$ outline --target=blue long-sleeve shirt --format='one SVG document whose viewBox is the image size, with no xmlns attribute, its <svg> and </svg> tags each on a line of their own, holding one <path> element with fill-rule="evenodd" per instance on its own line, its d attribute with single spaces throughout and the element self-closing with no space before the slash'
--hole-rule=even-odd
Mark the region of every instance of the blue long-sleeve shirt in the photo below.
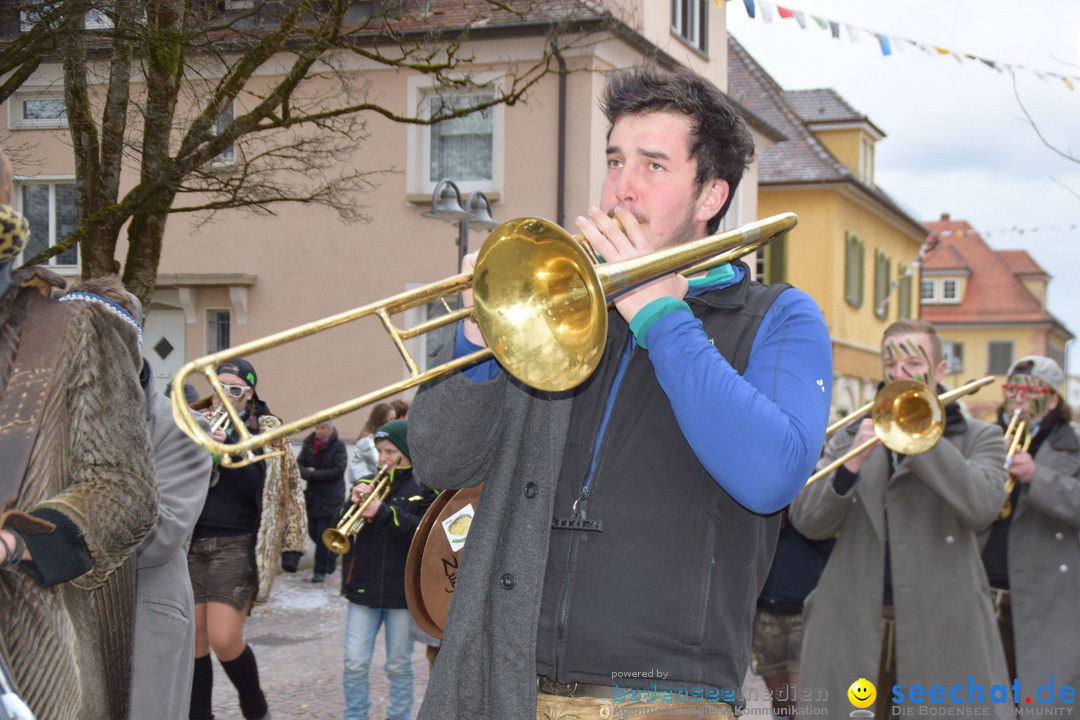
<svg viewBox="0 0 1080 720">
<path fill-rule="evenodd" d="M 746 373 L 741 377 L 711 344 L 700 323 L 684 303 L 658 300 L 668 306 L 637 336 L 646 346 L 659 383 L 670 401 L 683 434 L 699 461 L 729 495 L 749 510 L 760 513 L 777 512 L 795 497 L 814 468 L 824 442 L 832 390 L 832 364 L 831 345 L 824 319 L 815 301 L 805 292 L 792 288 L 779 295 L 764 317 L 755 336 Z M 496 361 L 490 359 L 464 372 L 475 383 L 495 378 L 502 370 Z M 691 295 L 737 283 L 742 279 L 742 269 L 735 265 L 722 282 L 704 285 L 692 284 Z M 458 329 L 454 353 L 459 357 L 478 348 Z M 640 312 L 649 313 L 652 303 Z"/>
</svg>

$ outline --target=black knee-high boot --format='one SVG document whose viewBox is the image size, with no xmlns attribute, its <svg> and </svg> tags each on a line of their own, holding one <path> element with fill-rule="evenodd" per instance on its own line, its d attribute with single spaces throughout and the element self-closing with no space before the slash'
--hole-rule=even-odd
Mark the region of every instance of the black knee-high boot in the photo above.
<svg viewBox="0 0 1080 720">
<path fill-rule="evenodd" d="M 212 697 L 213 669 L 210 654 L 202 657 L 195 658 L 189 715 L 189 720 L 215 720 L 212 711 Z"/>
<path fill-rule="evenodd" d="M 236 659 L 226 662 L 220 662 L 223 668 L 237 690 L 242 714 L 247 720 L 258 720 L 267 716 L 268 706 L 263 692 L 260 685 L 256 659 L 249 645 L 244 650 Z"/>
</svg>

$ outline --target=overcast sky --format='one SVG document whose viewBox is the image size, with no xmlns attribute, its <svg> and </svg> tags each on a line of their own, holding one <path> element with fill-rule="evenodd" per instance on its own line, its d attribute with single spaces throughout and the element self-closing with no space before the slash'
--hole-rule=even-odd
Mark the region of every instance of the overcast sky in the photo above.
<svg viewBox="0 0 1080 720">
<path fill-rule="evenodd" d="M 770 4 L 773 20 L 766 23 L 761 2 L 755 3 L 757 17 L 750 19 L 743 0 L 727 2 L 728 30 L 784 89 L 833 88 L 887 135 L 876 147 L 877 184 L 918 220 L 936 220 L 946 211 L 954 220 L 968 220 L 996 250 L 1024 248 L 1053 278 L 1049 287 L 1049 310 L 1080 338 L 1080 162 L 1064 158 L 1044 145 L 1020 105 L 1021 100 L 1047 142 L 1080 160 L 1080 0 L 800 0 Z M 1080 375 L 1080 340 L 1070 344 L 1070 372 Z M 806 29 L 793 18 L 780 18 L 777 7 L 805 13 Z M 813 20 L 813 16 L 840 24 L 839 40 Z M 889 37 L 892 54 L 885 57 L 879 40 L 867 30 Z M 1001 73 L 965 54 L 1000 64 Z M 1059 76 L 1074 78 L 1074 91 Z M 936 46 L 960 56 L 938 54 Z M 897 39 L 917 42 L 930 52 Z"/>
</svg>

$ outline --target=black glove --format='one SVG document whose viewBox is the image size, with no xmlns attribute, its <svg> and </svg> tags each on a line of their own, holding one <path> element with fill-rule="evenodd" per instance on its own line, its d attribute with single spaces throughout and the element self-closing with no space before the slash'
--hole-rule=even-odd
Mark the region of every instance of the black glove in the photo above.
<svg viewBox="0 0 1080 720">
<path fill-rule="evenodd" d="M 303 553 L 295 551 L 290 551 L 282 553 L 282 567 L 285 572 L 294 573 L 298 570 L 299 563 Z"/>
</svg>

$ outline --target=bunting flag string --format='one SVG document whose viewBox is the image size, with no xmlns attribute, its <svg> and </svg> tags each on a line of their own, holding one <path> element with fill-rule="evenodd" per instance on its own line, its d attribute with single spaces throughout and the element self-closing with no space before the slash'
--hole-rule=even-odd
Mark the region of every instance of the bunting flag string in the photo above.
<svg viewBox="0 0 1080 720">
<path fill-rule="evenodd" d="M 1000 73 L 1020 71 L 1030 72 L 1042 80 L 1060 81 L 1067 89 L 1073 90 L 1080 81 L 1080 76 L 1067 76 L 1063 74 L 1029 68 L 1023 65 L 1009 63 L 960 52 L 910 39 L 889 35 L 865 28 L 810 14 L 810 18 L 821 30 L 828 30 L 833 39 L 840 39 L 842 27 L 851 43 L 858 43 L 862 35 L 872 35 L 879 44 L 882 55 L 888 57 L 908 47 L 916 48 L 930 55 L 950 56 L 962 63 L 967 59 Z M 764 23 L 772 23 L 774 9 L 781 19 L 795 19 L 803 30 L 808 27 L 807 13 L 762 0 L 742 0 L 749 18 L 754 19 L 759 13 Z M 726 0 L 714 0 L 718 6 L 724 7 Z"/>
<path fill-rule="evenodd" d="M 889 289 L 877 308 L 878 314 L 884 314 L 894 292 L 905 279 L 913 277 L 915 272 L 922 266 L 926 254 L 938 246 L 942 237 L 961 237 L 976 236 L 984 239 L 995 234 L 1015 233 L 1021 235 L 1043 231 L 1073 231 L 1080 228 L 1080 224 L 1075 223 L 1067 225 L 1057 225 L 1029 228 L 1016 227 L 989 231 L 967 230 L 944 231 L 929 234 L 921 246 L 917 256 L 911 264 L 907 266 L 897 279 L 892 282 Z"/>
<path fill-rule="evenodd" d="M 985 238 L 995 235 L 1008 234 L 1017 234 L 1021 235 L 1032 234 L 1045 231 L 1074 231 L 1080 228 L 1080 224 L 1075 223 L 1071 224 L 1058 224 L 1046 226 L 1040 226 L 1029 228 L 1016 227 L 985 231 L 979 230 L 967 230 L 945 231 L 936 234 L 941 237 L 960 237 L 977 236 Z"/>
<path fill-rule="evenodd" d="M 908 265 L 898 278 L 891 283 L 889 289 L 885 294 L 877 309 L 878 315 L 884 315 L 894 293 L 904 280 L 910 278 L 914 277 L 915 271 L 921 267 L 927 253 L 937 247 L 940 242 L 938 235 L 930 234 L 925 239 L 912 263 Z"/>
</svg>

